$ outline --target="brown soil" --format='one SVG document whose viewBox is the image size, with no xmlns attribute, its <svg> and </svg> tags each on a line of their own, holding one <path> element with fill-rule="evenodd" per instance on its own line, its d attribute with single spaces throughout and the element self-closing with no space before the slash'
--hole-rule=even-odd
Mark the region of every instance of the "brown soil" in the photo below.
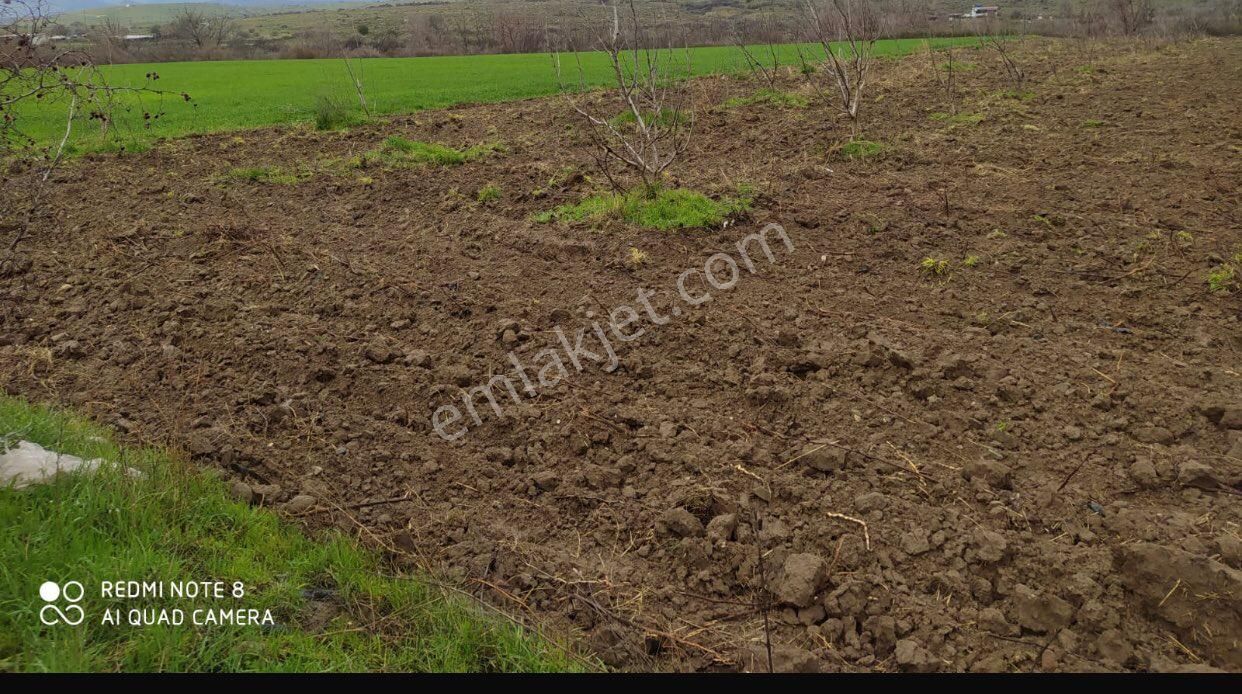
<svg viewBox="0 0 1242 694">
<path fill-rule="evenodd" d="M 702 79 L 697 145 L 677 171 L 681 185 L 721 196 L 748 182 L 760 191 L 752 211 L 723 231 L 649 232 L 623 224 L 535 224 L 531 215 L 596 191 L 590 176 L 590 147 L 556 99 L 429 112 L 344 133 L 273 130 L 170 141 L 143 155 L 86 159 L 59 173 L 48 214 L 0 281 L 0 371 L 6 391 L 78 407 L 141 441 L 168 442 L 280 502 L 313 495 L 308 523 L 337 525 L 388 548 L 397 558 L 449 570 L 485 599 L 557 629 L 570 628 L 609 665 L 634 669 L 766 669 L 768 638 L 780 670 L 1241 670 L 1242 293 L 1207 292 L 1205 273 L 1242 249 L 1238 209 L 1242 41 L 1215 41 L 1108 49 L 1088 72 L 1077 48 L 1048 44 L 1024 50 L 1033 97 L 1005 99 L 998 62 L 980 53 L 962 79 L 962 111 L 985 119 L 956 125 L 928 117 L 946 109 L 920 57 L 882 62 L 866 111 L 868 137 L 889 146 L 881 158 L 847 162 L 831 149 L 849 130 L 823 108 L 711 108 L 756 87 L 738 79 Z M 594 363 L 497 418 L 481 404 L 482 423 L 451 444 L 431 431 L 432 410 L 509 366 L 513 346 L 524 359 L 599 319 L 645 287 L 658 311 L 684 313 L 617 349 L 622 365 L 610 373 Z M 220 183 L 214 177 L 236 166 L 308 164 L 373 148 L 388 134 L 461 146 L 499 139 L 509 151 L 460 166 L 317 176 L 300 184 Z M 676 277 L 771 221 L 782 223 L 794 245 L 695 309 L 675 297 Z M 951 261 L 943 277 L 919 270 L 925 257 Z M 502 199 L 479 204 L 475 192 L 493 182 Z M 769 628 L 757 606 L 770 594 Z"/>
</svg>

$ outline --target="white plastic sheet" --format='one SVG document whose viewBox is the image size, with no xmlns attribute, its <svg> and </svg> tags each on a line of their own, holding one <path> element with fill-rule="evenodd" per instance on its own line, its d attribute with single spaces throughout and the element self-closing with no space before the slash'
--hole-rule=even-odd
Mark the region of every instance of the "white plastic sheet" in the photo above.
<svg viewBox="0 0 1242 694">
<path fill-rule="evenodd" d="M 101 459 L 84 460 L 79 457 L 46 449 L 38 444 L 22 440 L 16 446 L 0 452 L 0 488 L 11 487 L 21 489 L 34 484 L 46 483 L 58 474 L 79 471 L 93 471 L 107 462 Z M 139 471 L 128 468 L 125 473 L 132 476 L 142 476 Z"/>
</svg>

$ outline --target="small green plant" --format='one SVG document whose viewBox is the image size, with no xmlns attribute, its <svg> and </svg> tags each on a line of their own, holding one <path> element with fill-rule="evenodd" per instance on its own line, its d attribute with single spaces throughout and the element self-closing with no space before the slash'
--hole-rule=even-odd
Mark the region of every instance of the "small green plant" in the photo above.
<svg viewBox="0 0 1242 694">
<path fill-rule="evenodd" d="M 996 240 L 1003 239 L 1007 237 L 1007 233 L 1000 229 L 994 229 L 993 231 L 987 234 L 986 238 L 990 240 Z"/>
<path fill-rule="evenodd" d="M 979 256 L 975 255 L 968 255 L 963 262 L 964 267 L 974 268 L 980 261 Z"/>
<path fill-rule="evenodd" d="M 726 108 L 735 108 L 758 105 L 772 106 L 780 108 L 794 108 L 803 109 L 809 107 L 809 99 L 805 96 L 790 92 L 764 88 L 748 96 L 727 99 L 722 106 Z"/>
<path fill-rule="evenodd" d="M 476 197 L 479 203 L 486 203 L 500 199 L 502 195 L 502 191 L 500 187 L 494 184 L 489 183 L 478 190 Z"/>
<path fill-rule="evenodd" d="M 498 143 L 486 143 L 473 146 L 464 150 L 458 150 L 441 144 L 410 140 L 396 136 L 387 137 L 379 148 L 366 153 L 350 163 L 355 168 L 365 168 L 373 164 L 388 168 L 404 168 L 424 165 L 445 166 L 459 165 L 504 150 Z"/>
<path fill-rule="evenodd" d="M 840 152 L 846 157 L 852 159 L 863 159 L 877 156 L 884 152 L 886 148 L 883 144 L 871 141 L 858 139 L 852 139 L 841 145 Z"/>
<path fill-rule="evenodd" d="M 1103 127 L 1105 125 L 1105 121 L 1097 119 L 1089 119 L 1084 121 L 1082 125 L 1085 128 L 1091 129 Z"/>
<path fill-rule="evenodd" d="M 304 171 L 295 172 L 276 166 L 259 166 L 255 167 L 239 167 L 230 170 L 223 175 L 224 180 L 284 185 L 295 184 L 311 177 L 311 173 Z"/>
<path fill-rule="evenodd" d="M 923 273 L 929 276 L 940 277 L 947 275 L 949 271 L 949 261 L 926 256 L 920 263 L 919 267 Z"/>
<path fill-rule="evenodd" d="M 361 115 L 354 112 L 340 100 L 331 96 L 321 95 L 316 100 L 313 106 L 313 112 L 315 128 L 320 131 L 337 130 L 354 126 L 364 123 L 366 119 Z"/>
<path fill-rule="evenodd" d="M 1229 292 L 1234 290 L 1237 286 L 1236 267 L 1231 263 L 1223 263 L 1212 268 L 1207 275 L 1207 283 L 1210 292 Z"/>
<path fill-rule="evenodd" d="M 729 218 L 750 208 L 752 200 L 745 197 L 727 197 L 717 201 L 693 190 L 660 188 L 653 192 L 643 188 L 636 188 L 623 194 L 605 193 L 592 196 L 576 204 L 566 204 L 534 216 L 535 221 L 543 223 L 554 221 L 600 221 L 608 219 L 621 219 L 644 228 L 663 230 L 719 227 Z"/>
<path fill-rule="evenodd" d="M 635 247 L 629 247 L 627 255 L 627 264 L 633 267 L 641 266 L 647 263 L 649 259 L 649 257 L 647 253 Z"/>
</svg>

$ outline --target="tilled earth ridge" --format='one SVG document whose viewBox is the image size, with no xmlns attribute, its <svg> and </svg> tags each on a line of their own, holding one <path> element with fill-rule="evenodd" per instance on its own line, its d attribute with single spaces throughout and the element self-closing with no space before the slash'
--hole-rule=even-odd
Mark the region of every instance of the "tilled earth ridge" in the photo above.
<svg viewBox="0 0 1242 694">
<path fill-rule="evenodd" d="M 720 197 L 753 186 L 754 206 L 723 231 L 647 232 L 619 222 L 539 224 L 532 215 L 601 189 L 573 113 L 557 98 L 433 111 L 336 134 L 283 129 L 177 139 L 138 156 L 84 158 L 61 171 L 31 239 L 0 265 L 0 371 L 6 392 L 77 407 L 139 441 L 168 443 L 234 478 L 236 493 L 383 545 L 397 560 L 447 570 L 489 602 L 580 637 L 607 665 L 631 669 L 766 669 L 769 640 L 775 669 L 827 671 L 1242 670 L 1240 293 L 1209 292 L 1203 277 L 1242 249 L 1238 211 L 1241 41 L 1208 40 L 1159 46 L 1112 45 L 1088 55 L 1077 45 L 1031 41 L 1019 54 L 1030 75 L 1030 96 L 1011 98 L 994 55 L 964 50 L 959 114 L 955 119 L 923 56 L 880 62 L 864 114 L 867 137 L 887 146 L 881 157 L 848 161 L 834 151 L 850 127 L 824 107 L 722 106 L 758 87 L 735 77 L 697 79 L 697 138 L 674 182 Z M 667 322 L 616 348 L 618 369 L 592 364 L 495 417 L 485 403 L 463 437 L 449 444 L 431 430 L 432 411 L 523 359 L 630 304 L 641 287 Z M 505 151 L 455 167 L 321 173 L 291 186 L 222 180 L 232 167 L 299 167 L 357 156 L 393 134 L 460 147 L 500 141 Z M 770 222 L 782 224 L 791 242 L 696 308 L 676 297 L 677 277 Z M 920 269 L 925 257 L 950 261 L 941 276 Z M 477 201 L 487 183 L 503 191 L 499 201 Z"/>
</svg>

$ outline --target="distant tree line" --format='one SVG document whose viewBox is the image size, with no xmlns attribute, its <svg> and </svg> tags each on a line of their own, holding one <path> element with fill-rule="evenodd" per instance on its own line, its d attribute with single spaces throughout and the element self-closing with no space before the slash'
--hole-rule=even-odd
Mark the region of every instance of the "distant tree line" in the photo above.
<svg viewBox="0 0 1242 694">
<path fill-rule="evenodd" d="M 129 28 L 109 18 L 83 32 L 91 53 L 99 63 L 225 59 L 415 56 L 535 52 L 592 48 L 597 42 L 596 29 L 586 17 L 591 6 L 586 1 L 578 8 L 506 3 L 468 2 L 410 9 L 398 28 L 357 23 L 347 28 L 329 28 L 325 12 L 325 24 L 282 39 L 263 38 L 240 29 L 237 19 L 222 10 L 198 7 L 183 7 L 169 24 Z M 1204 0 L 1192 3 L 1155 5 L 1152 0 L 1062 0 L 1054 11 L 1002 6 L 1001 18 L 1008 26 L 1026 33 L 1056 36 L 1223 35 L 1242 33 L 1242 0 Z M 782 0 L 746 6 L 732 18 L 698 13 L 726 3 L 717 0 L 679 5 L 653 4 L 644 13 L 652 17 L 644 36 L 655 45 L 694 45 L 763 44 L 814 40 L 798 20 L 802 0 Z M 932 8 L 945 5 L 931 0 L 878 0 L 875 4 L 885 13 L 892 37 L 972 34 L 971 21 Z M 71 32 L 73 27 L 56 26 L 56 31 Z"/>
</svg>

